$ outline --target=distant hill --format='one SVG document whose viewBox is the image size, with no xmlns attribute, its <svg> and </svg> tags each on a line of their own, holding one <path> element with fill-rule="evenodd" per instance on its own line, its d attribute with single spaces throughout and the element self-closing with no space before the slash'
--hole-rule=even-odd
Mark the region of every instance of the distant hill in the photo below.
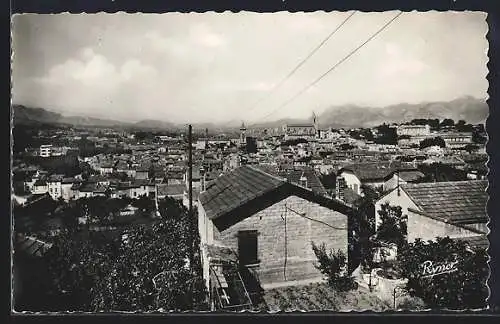
<svg viewBox="0 0 500 324">
<path fill-rule="evenodd" d="M 488 106 L 485 101 L 471 97 L 465 97 L 447 102 L 435 102 L 415 104 L 408 104 L 404 103 L 380 108 L 363 107 L 351 105 L 336 107 L 331 107 L 317 117 L 321 126 L 344 127 L 370 127 L 379 125 L 383 123 L 404 122 L 419 118 L 437 118 L 439 119 L 450 118 L 456 121 L 462 119 L 469 123 L 478 123 L 485 122 L 489 111 Z"/>
<path fill-rule="evenodd" d="M 335 106 L 330 107 L 321 114 L 318 115 L 318 121 L 321 127 L 346 128 L 371 127 L 379 125 L 383 123 L 398 123 L 420 118 L 436 118 L 441 120 L 446 118 L 450 118 L 456 121 L 462 119 L 469 123 L 475 124 L 485 122 L 488 115 L 488 106 L 485 101 L 471 97 L 463 97 L 452 101 L 446 102 L 432 102 L 416 104 L 409 104 L 405 103 L 379 108 L 353 105 Z M 277 121 L 272 121 L 253 124 L 254 127 L 264 127 L 273 128 L 281 126 L 287 123 L 311 123 L 311 120 L 286 119 L 282 119 Z"/>
<path fill-rule="evenodd" d="M 32 108 L 21 105 L 13 105 L 13 116 L 14 124 L 32 125 L 39 124 L 57 124 L 81 126 L 98 126 L 104 127 L 125 126 L 128 124 L 120 121 L 88 117 L 80 116 L 65 116 L 59 113 L 52 112 L 42 108 Z"/>
<path fill-rule="evenodd" d="M 488 115 L 488 106 L 484 100 L 471 97 L 463 97 L 447 102 L 434 102 L 415 104 L 408 104 L 404 103 L 380 108 L 366 107 L 353 105 L 335 106 L 330 107 L 317 117 L 321 127 L 347 128 L 376 126 L 385 123 L 404 122 L 419 118 L 436 118 L 441 119 L 450 118 L 456 121 L 461 119 L 474 124 L 484 122 Z M 52 112 L 42 108 L 32 108 L 19 105 L 13 105 L 14 119 L 14 124 L 34 125 L 39 124 L 59 124 L 79 126 L 118 127 L 124 127 L 141 129 L 166 130 L 185 129 L 185 125 L 166 121 L 154 120 L 145 120 L 134 123 L 98 118 L 79 116 L 65 116 L 59 113 Z M 219 124 L 207 123 L 193 124 L 193 130 L 203 130 L 207 128 L 211 131 L 238 130 L 241 122 L 233 121 Z M 276 128 L 288 123 L 310 123 L 310 120 L 293 119 L 289 118 L 275 121 L 245 124 L 249 128 Z"/>
</svg>

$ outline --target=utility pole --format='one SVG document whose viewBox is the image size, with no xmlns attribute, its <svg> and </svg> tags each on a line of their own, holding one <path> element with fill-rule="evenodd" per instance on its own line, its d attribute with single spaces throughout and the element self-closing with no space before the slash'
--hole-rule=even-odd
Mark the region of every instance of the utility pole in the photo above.
<svg viewBox="0 0 500 324">
<path fill-rule="evenodd" d="M 189 198 L 189 206 L 188 217 L 189 233 L 188 240 L 189 238 L 190 268 L 191 278 L 193 278 L 194 250 L 194 240 L 193 217 L 193 198 L 192 175 L 192 127 L 191 123 L 188 127 L 188 168 Z M 193 307 L 193 286 L 191 283 L 189 294 L 191 306 L 191 310 Z"/>
<path fill-rule="evenodd" d="M 189 213 L 192 214 L 193 205 L 193 201 L 192 174 L 192 125 L 189 125 L 188 132 L 188 174 L 189 194 Z"/>
</svg>

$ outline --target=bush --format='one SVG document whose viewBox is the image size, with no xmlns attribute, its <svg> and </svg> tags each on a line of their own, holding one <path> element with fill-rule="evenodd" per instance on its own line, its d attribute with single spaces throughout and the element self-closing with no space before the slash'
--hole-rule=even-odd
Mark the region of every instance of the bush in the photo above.
<svg viewBox="0 0 500 324">
<path fill-rule="evenodd" d="M 347 258 L 343 252 L 339 250 L 335 253 L 332 249 L 328 254 L 324 243 L 318 246 L 313 243 L 312 242 L 312 247 L 315 254 L 318 259 L 318 263 L 316 267 L 320 272 L 328 277 L 328 284 L 338 291 L 347 291 L 358 288 L 356 282 L 355 284 L 354 278 L 346 274 L 347 262 Z"/>
</svg>

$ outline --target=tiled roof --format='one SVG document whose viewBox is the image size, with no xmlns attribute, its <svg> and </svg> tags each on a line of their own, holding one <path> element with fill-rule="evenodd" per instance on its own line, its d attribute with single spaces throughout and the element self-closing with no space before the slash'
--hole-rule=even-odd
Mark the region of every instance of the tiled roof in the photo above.
<svg viewBox="0 0 500 324">
<path fill-rule="evenodd" d="M 168 196 L 179 195 L 183 195 L 186 190 L 186 186 L 183 184 L 178 184 L 176 185 L 158 185 L 158 196 Z"/>
<path fill-rule="evenodd" d="M 263 195 L 287 183 L 283 180 L 250 166 L 242 166 L 228 173 L 222 175 L 212 182 L 205 191 L 200 194 L 199 199 L 204 208 L 206 213 L 209 218 L 214 219 L 242 205 L 247 202 Z"/>
<path fill-rule="evenodd" d="M 314 192 L 321 195 L 327 195 L 326 189 L 321 182 L 315 172 L 311 167 L 296 167 L 279 171 L 278 172 L 277 168 L 271 165 L 258 165 L 256 167 L 266 172 L 279 177 L 283 178 L 292 183 L 300 185 L 300 179 L 303 174 L 307 181 L 307 188 L 311 189 Z"/>
<path fill-rule="evenodd" d="M 487 222 L 486 206 L 488 195 L 486 191 L 487 181 L 479 180 L 475 181 L 432 182 L 434 183 L 404 184 L 401 186 L 418 207 L 422 209 L 424 213 L 432 217 L 443 219 L 455 224 L 478 223 Z"/>
<path fill-rule="evenodd" d="M 353 172 L 361 181 L 378 180 L 382 180 L 388 175 L 395 170 L 397 166 L 396 163 L 383 162 L 379 162 L 373 163 L 370 162 L 366 163 L 358 163 L 345 166 L 339 171 L 345 170 Z"/>
<path fill-rule="evenodd" d="M 400 171 L 399 172 L 399 177 L 404 180 L 408 182 L 410 182 L 415 181 L 424 177 L 425 177 L 425 174 L 417 170 L 402 170 Z"/>
<path fill-rule="evenodd" d="M 50 182 L 59 182 L 63 180 L 64 176 L 64 175 L 59 174 L 55 174 L 50 176 L 49 176 L 47 181 Z"/>
<path fill-rule="evenodd" d="M 62 181 L 63 184 L 68 184 L 76 182 L 76 179 L 71 177 L 67 177 L 69 178 L 63 178 Z"/>
</svg>

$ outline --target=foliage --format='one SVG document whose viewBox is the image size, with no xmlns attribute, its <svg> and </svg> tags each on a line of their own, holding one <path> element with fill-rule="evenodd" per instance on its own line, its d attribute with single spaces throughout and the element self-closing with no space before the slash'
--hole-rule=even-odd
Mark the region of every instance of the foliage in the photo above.
<svg viewBox="0 0 500 324">
<path fill-rule="evenodd" d="M 315 265 L 320 272 L 328 277 L 328 284 L 338 291 L 346 291 L 357 288 L 354 280 L 350 275 L 346 275 L 347 269 L 347 257 L 340 249 L 336 252 L 330 249 L 329 254 L 326 250 L 326 247 L 324 243 L 318 246 L 312 242 L 312 248 L 318 260 L 318 264 Z"/>
<path fill-rule="evenodd" d="M 439 119 L 414 119 L 409 123 L 412 125 L 429 125 L 432 130 L 439 130 L 440 123 Z"/>
<path fill-rule="evenodd" d="M 440 125 L 441 129 L 443 127 L 454 127 L 455 125 L 455 123 L 453 119 L 443 119 L 445 120 L 441 121 Z"/>
<path fill-rule="evenodd" d="M 349 264 L 350 271 L 354 270 L 360 263 L 365 268 L 371 268 L 372 266 L 371 262 L 373 259 L 373 245 L 370 238 L 375 232 L 375 208 L 374 203 L 379 195 L 379 194 L 376 190 L 369 186 L 362 185 L 363 197 L 360 198 L 355 204 L 356 213 L 351 222 L 350 227 L 353 233 L 352 238 L 352 242 L 350 242 L 352 246 L 349 257 Z"/>
<path fill-rule="evenodd" d="M 390 126 L 385 123 L 377 127 L 377 136 L 374 140 L 375 144 L 396 145 L 397 143 L 397 133 L 396 128 Z"/>
<path fill-rule="evenodd" d="M 298 138 L 296 139 L 291 139 L 283 141 L 280 144 L 280 146 L 295 146 L 299 144 L 303 144 L 308 143 L 307 139 L 302 138 Z"/>
<path fill-rule="evenodd" d="M 419 148 L 422 149 L 433 146 L 438 146 L 443 148 L 446 147 L 446 143 L 445 143 L 444 139 L 438 136 L 439 137 L 427 138 L 423 139 L 419 144 Z"/>
<path fill-rule="evenodd" d="M 467 179 L 467 174 L 465 171 L 457 169 L 450 165 L 441 163 L 434 163 L 430 165 L 424 165 L 426 164 L 419 165 L 418 169 L 423 173 L 424 173 L 426 177 L 425 181 L 434 181 L 438 182 L 447 181 L 458 181 Z"/>
<path fill-rule="evenodd" d="M 367 128 L 363 128 L 363 129 L 354 130 L 350 130 L 349 132 L 349 136 L 355 139 L 373 141 L 374 137 L 372 132 L 371 129 Z"/>
<path fill-rule="evenodd" d="M 380 223 L 377 229 L 376 236 L 378 240 L 383 241 L 389 243 L 395 243 L 399 247 L 403 245 L 406 241 L 407 233 L 407 215 L 402 215 L 402 208 L 399 206 L 390 206 L 389 203 L 381 204 L 381 210 L 378 211 L 380 218 Z"/>
<path fill-rule="evenodd" d="M 63 233 L 54 243 L 54 248 L 44 257 L 50 270 L 54 293 L 63 296 L 67 303 L 58 307 L 65 310 L 100 311 L 124 310 L 131 311 L 149 311 L 161 309 L 172 310 L 205 309 L 206 293 L 201 271 L 201 260 L 198 251 L 199 239 L 196 235 L 196 217 L 188 217 L 185 208 L 173 200 L 161 201 L 161 206 L 169 210 L 163 217 L 148 225 L 132 225 L 124 232 L 97 232 L 85 231 Z M 91 209 L 97 208 L 104 201 L 98 200 L 94 202 L 87 201 L 86 205 Z M 179 214 L 175 215 L 171 212 L 178 210 Z M 192 262 L 187 262 L 192 255 Z M 156 284 L 151 280 L 156 277 Z"/>
<path fill-rule="evenodd" d="M 345 143 L 341 143 L 343 144 L 340 144 L 339 148 L 341 149 L 339 150 L 346 151 L 351 150 L 355 148 L 356 147 L 351 144 Z"/>
<path fill-rule="evenodd" d="M 473 132 L 474 128 L 475 127 L 471 124 L 467 124 L 464 120 L 459 120 L 455 125 L 455 127 L 456 131 L 461 132 Z"/>
<path fill-rule="evenodd" d="M 489 272 L 487 264 L 488 256 L 486 251 L 482 249 L 469 250 L 465 242 L 451 239 L 448 237 L 426 242 L 418 239 L 413 243 L 408 244 L 398 251 L 398 262 L 401 273 L 408 281 L 406 288 L 410 295 L 420 297 L 430 308 L 467 309 L 485 308 L 488 294 L 486 283 Z M 457 271 L 438 275 L 431 277 L 424 277 L 420 276 L 422 269 L 422 263 L 428 260 L 435 262 L 458 262 Z"/>
</svg>

